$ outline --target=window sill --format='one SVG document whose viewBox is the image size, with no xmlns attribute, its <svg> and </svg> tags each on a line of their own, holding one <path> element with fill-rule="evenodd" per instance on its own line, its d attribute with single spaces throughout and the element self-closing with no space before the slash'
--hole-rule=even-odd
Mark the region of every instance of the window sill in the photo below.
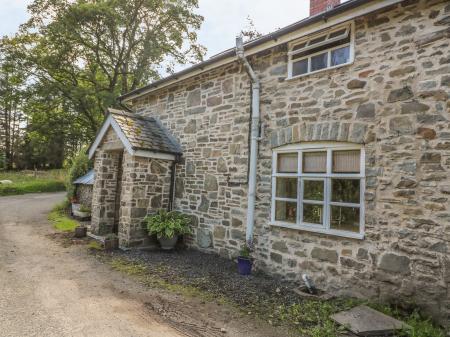
<svg viewBox="0 0 450 337">
<path fill-rule="evenodd" d="M 340 231 L 329 229 L 325 229 L 314 226 L 300 225 L 281 222 L 276 221 L 270 223 L 271 226 L 278 227 L 293 229 L 297 230 L 317 233 L 329 235 L 342 237 L 355 239 L 362 240 L 364 239 L 364 233 L 356 233 L 350 232 Z"/>
<path fill-rule="evenodd" d="M 352 65 L 355 62 L 353 61 L 346 63 L 335 66 L 322 69 L 307 73 L 299 75 L 289 77 L 289 76 L 285 78 L 285 81 L 291 81 L 305 77 L 312 75 L 318 74 L 319 73 L 328 71 L 341 68 Z"/>
</svg>

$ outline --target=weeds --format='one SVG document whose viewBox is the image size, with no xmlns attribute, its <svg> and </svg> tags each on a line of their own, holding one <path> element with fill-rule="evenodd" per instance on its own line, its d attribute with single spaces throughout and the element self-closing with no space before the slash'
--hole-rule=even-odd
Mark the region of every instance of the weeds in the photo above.
<svg viewBox="0 0 450 337">
<path fill-rule="evenodd" d="M 74 231 L 75 229 L 79 224 L 78 222 L 67 217 L 64 212 L 66 208 L 67 203 L 66 201 L 64 202 L 56 205 L 50 213 L 49 212 L 48 219 L 51 223 L 52 221 L 53 226 L 58 230 L 66 232 Z"/>
</svg>

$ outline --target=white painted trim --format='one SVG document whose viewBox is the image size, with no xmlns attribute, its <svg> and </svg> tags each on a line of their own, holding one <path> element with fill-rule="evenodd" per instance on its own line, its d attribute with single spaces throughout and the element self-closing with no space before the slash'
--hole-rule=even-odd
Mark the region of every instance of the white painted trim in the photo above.
<svg viewBox="0 0 450 337">
<path fill-rule="evenodd" d="M 316 33 L 320 31 L 346 22 L 386 7 L 400 3 L 405 0 L 381 0 L 377 1 L 372 1 L 357 8 L 341 13 L 329 18 L 325 21 L 317 22 L 293 32 L 287 34 L 274 40 L 265 43 L 246 51 L 245 56 L 249 56 L 278 45 L 282 44 Z M 206 66 L 204 68 L 191 71 L 177 78 L 161 84 L 157 87 L 151 88 L 123 99 L 123 102 L 127 102 L 136 98 L 150 93 L 179 82 L 183 80 L 211 70 L 216 68 L 236 61 L 236 56 L 230 56 L 230 57 L 216 62 Z"/>
<path fill-rule="evenodd" d="M 360 239 L 364 239 L 365 221 L 364 205 L 365 175 L 365 153 L 363 145 L 357 144 L 333 142 L 308 142 L 299 144 L 289 144 L 273 150 L 272 159 L 272 185 L 271 224 L 277 226 L 310 231 L 340 236 Z M 331 212 L 331 206 L 338 206 L 359 208 L 360 215 L 359 224 L 359 233 L 357 233 L 332 229 L 330 220 Z M 356 179 L 360 181 L 360 196 L 359 203 L 341 202 L 331 202 L 331 180 L 334 178 Z M 360 150 L 360 172 L 353 174 L 332 173 L 332 150 Z M 302 173 L 302 164 L 303 152 L 322 150 L 327 152 L 327 165 L 325 173 L 315 174 L 308 174 Z M 297 222 L 296 224 L 275 220 L 276 209 L 275 205 L 276 201 L 297 202 Z M 297 199 L 285 198 L 276 196 L 276 179 L 280 177 L 298 178 L 297 193 Z M 298 169 L 298 173 L 277 173 L 277 155 L 280 153 L 291 153 L 297 151 Z M 304 190 L 304 180 L 316 180 L 324 182 L 324 197 L 323 201 L 308 200 L 303 200 Z M 303 204 L 323 205 L 323 224 L 311 224 L 303 222 Z"/>
<path fill-rule="evenodd" d="M 89 159 L 92 159 L 97 149 L 110 126 L 114 130 L 127 151 L 130 155 L 135 156 L 142 157 L 159 159 L 168 160 L 175 160 L 176 156 L 173 154 L 142 150 L 134 150 L 131 144 L 126 136 L 121 129 L 118 123 L 114 119 L 110 114 L 102 126 L 95 140 L 89 150 Z"/>
<path fill-rule="evenodd" d="M 135 156 L 142 157 L 159 159 L 168 160 L 172 160 L 172 161 L 176 159 L 176 156 L 173 154 L 156 152 L 152 151 L 137 150 L 132 154 Z"/>
</svg>

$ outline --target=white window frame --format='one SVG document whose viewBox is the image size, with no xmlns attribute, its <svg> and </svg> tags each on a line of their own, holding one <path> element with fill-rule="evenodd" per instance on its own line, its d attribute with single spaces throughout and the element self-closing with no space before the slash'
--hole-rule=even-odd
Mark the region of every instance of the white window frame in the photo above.
<svg viewBox="0 0 450 337">
<path fill-rule="evenodd" d="M 273 151 L 272 162 L 272 193 L 271 216 L 271 225 L 275 226 L 308 231 L 344 237 L 359 239 L 364 239 L 365 221 L 364 203 L 365 185 L 365 153 L 363 145 L 344 143 L 334 143 L 313 142 L 305 144 L 295 144 L 284 146 Z M 303 181 L 306 180 L 324 180 L 324 201 L 317 204 L 323 204 L 323 225 L 303 222 Z M 360 209 L 360 214 L 359 233 L 334 229 L 330 228 L 330 218 L 331 206 L 338 206 L 355 207 Z M 337 178 L 356 179 L 360 180 L 360 204 L 351 203 L 331 202 L 331 182 L 332 178 Z M 332 152 L 340 150 L 360 150 L 360 173 L 332 173 Z M 323 152 L 327 152 L 326 173 L 302 173 L 303 152 Z M 287 201 L 297 203 L 296 223 L 280 221 L 275 220 L 275 209 L 276 201 Z M 276 179 L 280 177 L 293 178 L 297 178 L 297 199 L 276 197 Z M 277 159 L 278 155 L 283 153 L 297 153 L 298 159 L 297 173 L 277 173 Z M 312 204 L 309 200 L 307 203 Z"/>
<path fill-rule="evenodd" d="M 307 38 L 303 38 L 289 43 L 288 62 L 288 75 L 287 79 L 295 79 L 328 70 L 339 68 L 353 63 L 355 56 L 354 44 L 355 36 L 355 25 L 353 20 L 352 22 L 340 25 L 319 34 L 316 34 Z M 326 39 L 323 41 L 310 46 L 308 46 L 309 41 L 313 40 L 321 36 L 328 36 L 332 33 L 343 29 L 347 28 L 347 34 L 350 34 L 350 42 L 345 44 L 326 49 L 315 53 L 306 55 L 305 57 L 293 60 L 293 56 L 311 49 L 340 40 L 340 37 Z M 343 48 L 344 47 L 349 47 L 349 58 L 348 62 L 333 66 L 331 66 L 331 52 L 337 49 Z M 311 57 L 322 54 L 327 52 L 327 67 L 315 71 L 311 71 Z M 308 59 L 308 72 L 303 74 L 293 76 L 293 63 Z M 305 47 L 296 50 L 292 50 L 295 46 L 305 42 L 307 43 Z"/>
</svg>

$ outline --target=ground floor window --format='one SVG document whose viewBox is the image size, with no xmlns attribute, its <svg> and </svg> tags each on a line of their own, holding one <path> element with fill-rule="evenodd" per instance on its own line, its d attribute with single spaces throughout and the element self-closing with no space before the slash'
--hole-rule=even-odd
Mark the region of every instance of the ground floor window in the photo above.
<svg viewBox="0 0 450 337">
<path fill-rule="evenodd" d="M 272 223 L 276 225 L 349 237 L 362 238 L 364 231 L 364 188 L 365 184 L 364 171 L 364 148 L 358 145 L 343 143 L 307 143 L 299 145 L 291 145 L 278 149 L 273 153 L 272 198 Z"/>
</svg>

